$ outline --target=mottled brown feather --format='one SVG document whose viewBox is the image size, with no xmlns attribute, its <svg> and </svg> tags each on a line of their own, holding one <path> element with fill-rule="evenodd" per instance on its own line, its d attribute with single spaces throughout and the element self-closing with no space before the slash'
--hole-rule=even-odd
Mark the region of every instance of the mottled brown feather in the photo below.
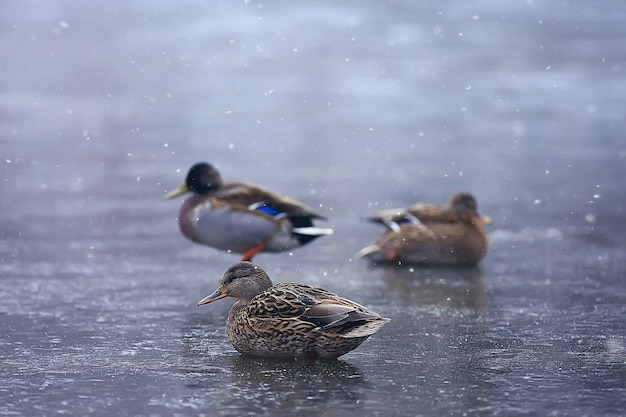
<svg viewBox="0 0 626 417">
<path fill-rule="evenodd" d="M 262 202 L 290 216 L 305 216 L 320 219 L 326 218 L 308 207 L 294 199 L 276 194 L 262 187 L 253 184 L 242 182 L 231 182 L 225 184 L 220 188 L 211 194 L 212 197 L 225 203 L 239 205 L 247 208 L 255 203 Z"/>
<path fill-rule="evenodd" d="M 357 256 L 368 258 L 375 262 L 460 265 L 474 264 L 480 261 L 486 253 L 488 245 L 487 236 L 483 224 L 491 221 L 479 214 L 475 198 L 465 192 L 453 195 L 447 206 L 437 206 L 417 204 L 406 209 L 385 210 L 367 219 L 385 225 L 389 230 L 377 239 L 374 243 L 358 252 Z"/>
<path fill-rule="evenodd" d="M 249 262 L 240 262 L 230 267 L 223 276 L 222 283 L 216 292 L 199 303 L 205 304 L 214 300 L 214 294 L 225 294 L 239 298 L 229 312 L 226 328 L 227 337 L 236 350 L 245 354 L 264 356 L 335 358 L 353 350 L 389 320 L 362 306 L 324 289 L 292 282 L 285 282 L 272 286 L 268 276 L 261 268 Z"/>
</svg>

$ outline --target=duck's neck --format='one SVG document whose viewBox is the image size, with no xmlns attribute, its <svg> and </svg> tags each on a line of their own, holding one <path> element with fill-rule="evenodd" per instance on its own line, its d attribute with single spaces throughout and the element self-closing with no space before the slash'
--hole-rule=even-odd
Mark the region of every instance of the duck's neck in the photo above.
<svg viewBox="0 0 626 417">
<path fill-rule="evenodd" d="M 241 312 L 246 306 L 247 304 L 242 302 L 241 300 L 237 300 L 233 305 L 230 310 L 227 319 L 226 327 L 228 328 L 236 323 L 237 319 Z"/>
<path fill-rule="evenodd" d="M 202 201 L 202 196 L 194 193 L 186 197 L 179 210 L 178 219 L 179 228 L 184 236 L 193 241 L 198 241 L 195 231 L 195 224 L 197 216 L 195 209 Z"/>
</svg>

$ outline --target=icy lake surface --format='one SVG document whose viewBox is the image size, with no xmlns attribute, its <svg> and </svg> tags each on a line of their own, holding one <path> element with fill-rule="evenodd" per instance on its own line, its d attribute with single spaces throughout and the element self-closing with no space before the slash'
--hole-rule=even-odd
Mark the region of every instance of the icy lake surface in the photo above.
<svg viewBox="0 0 626 417">
<path fill-rule="evenodd" d="M 624 415 L 626 400 L 626 3 L 600 0 L 419 2 L 327 1 L 143 2 L 8 1 L 0 4 L 0 326 L 0 415 L 146 415 L 388 416 L 501 415 L 579 416 Z M 307 362 L 240 357 L 223 334 L 229 300 L 198 308 L 195 303 L 215 288 L 218 277 L 238 256 L 191 243 L 180 235 L 175 220 L 181 200 L 165 201 L 162 195 L 180 184 L 190 164 L 200 161 L 215 163 L 226 181 L 247 180 L 300 200 L 327 216 L 335 234 L 288 253 L 259 255 L 254 259 L 276 281 L 293 280 L 321 286 L 368 306 L 393 320 L 356 350 L 335 361 Z M 477 268 L 373 267 L 353 255 L 383 231 L 360 218 L 379 210 L 422 202 L 443 204 L 454 191 L 473 192 L 483 213 L 491 216 L 489 253 Z"/>
</svg>

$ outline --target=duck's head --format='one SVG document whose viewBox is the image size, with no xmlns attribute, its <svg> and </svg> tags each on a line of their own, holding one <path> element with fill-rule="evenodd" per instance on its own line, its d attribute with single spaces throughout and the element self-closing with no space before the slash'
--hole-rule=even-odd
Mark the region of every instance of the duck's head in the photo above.
<svg viewBox="0 0 626 417">
<path fill-rule="evenodd" d="M 458 193 L 452 196 L 450 200 L 449 205 L 452 209 L 459 213 L 466 214 L 479 223 L 487 225 L 492 223 L 491 218 L 483 215 L 478 211 L 478 206 L 475 198 L 471 194 L 462 192 L 463 193 Z"/>
<path fill-rule="evenodd" d="M 246 261 L 237 263 L 228 268 L 222 277 L 218 288 L 211 294 L 198 302 L 198 306 L 210 303 L 229 296 L 237 298 L 243 303 L 247 303 L 254 297 L 273 285 L 267 273 L 260 267 L 251 262 Z"/>
<path fill-rule="evenodd" d="M 165 195 L 164 199 L 171 199 L 190 192 L 194 192 L 200 194 L 207 194 L 220 188 L 223 184 L 221 176 L 218 170 L 210 164 L 203 162 L 192 165 L 184 182 L 181 186 Z"/>
</svg>

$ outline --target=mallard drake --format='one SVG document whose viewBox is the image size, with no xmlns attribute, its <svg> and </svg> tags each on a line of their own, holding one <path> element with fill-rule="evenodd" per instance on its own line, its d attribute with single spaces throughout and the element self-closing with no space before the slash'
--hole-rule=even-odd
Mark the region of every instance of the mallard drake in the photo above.
<svg viewBox="0 0 626 417">
<path fill-rule="evenodd" d="M 198 302 L 199 306 L 230 296 L 238 299 L 230 310 L 226 323 L 226 334 L 230 342 L 237 351 L 243 354 L 258 356 L 279 357 L 336 358 L 354 349 L 390 320 L 354 302 L 338 296 L 324 289 L 292 282 L 285 282 L 274 285 L 265 271 L 260 267 L 250 262 L 239 262 L 228 268 L 224 274 L 217 289 L 211 294 Z"/>
<path fill-rule="evenodd" d="M 480 214 L 474 197 L 467 193 L 459 193 L 452 196 L 447 206 L 437 206 L 417 204 L 405 209 L 395 209 L 383 211 L 365 220 L 384 225 L 389 230 L 370 245 L 357 252 L 357 257 L 365 257 L 374 262 L 399 262 L 420 264 L 469 265 L 478 263 L 486 253 L 488 245 L 487 237 L 484 225 L 491 223 L 491 219 Z"/>
<path fill-rule="evenodd" d="M 259 186 L 242 182 L 224 183 L 218 170 L 208 163 L 197 163 L 191 167 L 184 182 L 181 186 L 165 195 L 164 199 L 171 199 L 187 193 L 192 193 L 180 207 L 178 218 L 179 227 L 183 235 L 192 241 L 230 252 L 243 253 L 241 260 L 252 260 L 253 256 L 263 251 L 270 252 L 279 252 L 302 246 L 321 236 L 332 234 L 333 229 L 315 227 L 312 220 L 325 218 L 298 201 L 271 192 Z"/>
</svg>

